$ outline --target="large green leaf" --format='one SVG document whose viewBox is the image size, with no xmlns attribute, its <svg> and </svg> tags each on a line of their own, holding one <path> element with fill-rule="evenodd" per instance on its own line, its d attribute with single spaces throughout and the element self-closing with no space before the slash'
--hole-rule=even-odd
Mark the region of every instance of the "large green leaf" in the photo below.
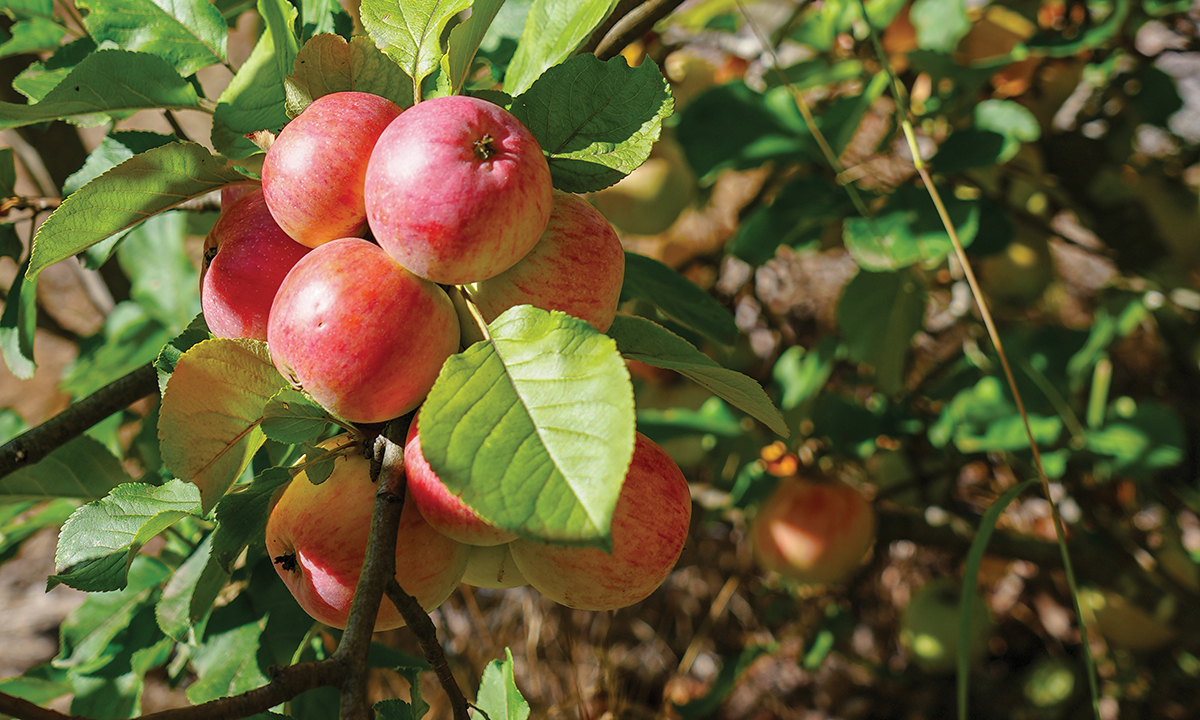
<svg viewBox="0 0 1200 720">
<path fill-rule="evenodd" d="M 779 435 L 788 436 L 789 430 L 784 419 L 758 382 L 741 373 L 722 367 L 682 338 L 646 318 L 617 315 L 607 333 L 616 340 L 618 349 L 625 357 L 658 367 L 674 370 L 694 381 L 741 410 L 762 422 Z"/>
<path fill-rule="evenodd" d="M 27 500 L 41 501 L 57 498 L 76 498 L 90 501 L 104 498 L 114 487 L 132 480 L 121 463 L 99 442 L 87 436 L 80 436 L 56 449 L 39 462 L 19 469 L 0 478 L 0 500 L 6 503 Z"/>
<path fill-rule="evenodd" d="M 647 301 L 673 320 L 712 339 L 725 344 L 732 344 L 736 338 L 738 330 L 732 314 L 718 301 L 698 286 L 660 261 L 636 253 L 625 252 L 625 272 L 620 301 L 635 299 Z"/>
<path fill-rule="evenodd" d="M 673 101 L 666 80 L 653 62 L 644 62 L 636 68 L 630 68 L 622 56 L 603 62 L 590 54 L 583 54 L 549 70 L 524 93 L 513 99 L 510 111 L 528 127 L 547 155 L 555 187 L 566 192 L 591 192 L 612 185 L 644 162 L 660 133 L 662 121 L 673 112 Z"/>
<path fill-rule="evenodd" d="M 129 568 L 138 552 L 144 544 L 184 516 L 197 514 L 199 510 L 199 494 L 194 486 L 177 479 L 162 486 L 133 483 L 119 485 L 106 498 L 85 505 L 72 514 L 61 530 L 55 559 L 56 574 L 49 577 L 49 587 L 62 583 L 81 590 L 96 592 L 119 590 L 125 587 Z"/>
<path fill-rule="evenodd" d="M 510 95 L 518 95 L 529 89 L 546 70 L 566 60 L 592 33 L 595 28 L 606 19 L 616 6 L 616 0 L 534 0 L 530 6 L 523 31 L 505 78 L 503 90 Z"/>
<path fill-rule="evenodd" d="M 441 35 L 450 19 L 472 5 L 469 0 L 363 0 L 360 10 L 363 25 L 377 46 L 396 61 L 417 87 L 431 73 L 437 69 L 442 58 Z"/>
<path fill-rule="evenodd" d="M 271 363 L 265 342 L 217 338 L 197 344 L 180 357 L 167 384 L 159 417 L 159 433 L 164 464 L 178 477 L 198 485 L 205 514 L 215 505 L 245 469 L 265 438 L 260 426 L 264 409 L 271 397 L 288 384 Z"/>
<path fill-rule="evenodd" d="M 448 359 L 419 416 L 422 453 L 447 486 L 489 522 L 529 538 L 579 545 L 611 547 L 610 522 L 620 487 L 632 456 L 635 421 L 631 381 L 614 341 L 583 322 L 567 315 L 522 305 L 508 310 L 488 326 L 491 337 Z"/>
<path fill-rule="evenodd" d="M 109 115 L 120 115 L 143 109 L 161 108 L 176 110 L 203 110 L 194 88 L 169 63 L 153 55 L 112 49 L 94 52 L 80 62 L 39 102 L 27 105 L 0 102 L 0 130 L 61 118 L 85 126 L 99 125 L 109 121 Z"/>
<path fill-rule="evenodd" d="M 33 102 L 37 102 L 43 99 L 85 58 L 97 49 L 95 42 L 85 37 L 68 43 L 58 48 L 51 57 L 43 62 L 35 62 L 26 67 L 12 82 L 12 87 Z"/>
<path fill-rule="evenodd" d="M 197 143 L 171 143 L 135 156 L 104 173 L 72 195 L 42 224 L 34 239 L 31 264 L 26 277 L 35 277 L 45 267 L 76 254 L 110 236 L 133 227 L 152 215 L 167 210 L 233 182 L 246 180 L 249 176 L 224 157 L 216 156 Z"/>
<path fill-rule="evenodd" d="M 139 51 L 159 56 L 171 64 L 181 75 L 186 77 L 207 66 L 225 62 L 229 29 L 219 11 L 207 0 L 82 0 L 76 4 L 89 10 L 85 20 L 89 33 L 97 43 L 111 41 L 126 50 Z"/>
<path fill-rule="evenodd" d="M 156 618 L 163 633 L 176 641 L 194 645 L 203 634 L 204 625 L 216 596 L 229 580 L 230 574 L 210 561 L 214 534 L 209 533 L 188 559 L 176 569 L 165 586 L 155 609 Z"/>
<path fill-rule="evenodd" d="M 246 62 L 238 70 L 230 84 L 221 95 L 213 119 L 212 144 L 219 152 L 234 158 L 245 158 L 260 151 L 258 147 L 244 136 L 261 130 L 278 131 L 287 123 L 285 79 L 292 71 L 300 46 L 293 30 L 298 11 L 286 0 L 258 0 L 258 12 L 264 19 L 266 27 Z"/>
<path fill-rule="evenodd" d="M 413 101 L 412 81 L 396 64 L 385 55 L 366 37 L 355 37 L 349 42 L 337 35 L 323 34 L 312 37 L 300 50 L 295 59 L 294 70 L 287 78 L 288 113 L 292 116 L 298 115 L 309 102 L 323 96 L 337 92 L 351 91 L 366 92 L 385 97 L 403 108 L 409 107 Z"/>
<path fill-rule="evenodd" d="M 494 18 L 504 4 L 504 0 L 475 0 L 472 4 L 471 16 L 452 30 L 448 42 L 447 52 L 442 61 L 442 71 L 449 79 L 451 89 L 455 93 L 460 91 L 464 83 L 476 53 Z"/>
<path fill-rule="evenodd" d="M 845 287 L 837 309 L 838 324 L 845 340 L 851 359 L 872 366 L 879 389 L 890 395 L 903 389 L 904 369 L 912 338 L 922 324 L 925 308 L 926 291 L 921 279 L 909 271 L 879 273 L 860 271 Z"/>
<path fill-rule="evenodd" d="M 246 624 L 209 638 L 191 657 L 200 678 L 186 689 L 187 698 L 195 704 L 239 694 L 267 684 L 268 680 L 257 665 L 257 654 L 265 622 L 259 621 Z"/>
<path fill-rule="evenodd" d="M 200 311 L 199 274 L 186 249 L 187 214 L 182 211 L 172 211 L 153 216 L 125 236 L 117 250 L 117 256 L 120 266 L 131 282 L 130 296 L 171 333 L 180 333 Z"/>
</svg>

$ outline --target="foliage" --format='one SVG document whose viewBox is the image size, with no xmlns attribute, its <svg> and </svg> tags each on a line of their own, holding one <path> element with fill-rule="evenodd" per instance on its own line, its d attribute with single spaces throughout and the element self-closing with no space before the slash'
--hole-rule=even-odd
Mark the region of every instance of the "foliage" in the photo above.
<svg viewBox="0 0 1200 720">
<path fill-rule="evenodd" d="M 891 603 L 938 568 L 962 574 L 969 604 L 979 582 L 1074 610 L 1074 589 L 1063 592 L 1055 541 L 1075 556 L 1080 583 L 1123 591 L 1144 605 L 1179 608 L 1160 703 L 1200 711 L 1186 688 L 1200 644 L 1196 588 L 1142 569 L 1171 542 L 1200 553 L 1199 459 L 1200 253 L 1196 176 L 1200 135 L 1182 119 L 1184 101 L 1165 50 L 1146 38 L 1195 24 L 1186 4 L 1150 1 L 970 5 L 959 0 L 830 0 L 807 4 L 706 0 L 665 15 L 618 54 L 592 53 L 621 11 L 613 0 L 363 1 L 354 19 L 336 2 L 21 0 L 0 5 L 0 60 L 15 79 L 0 105 L 0 128 L 26 138 L 16 152 L 0 149 L 0 251 L 16 269 L 0 321 L 0 349 L 17 379 L 44 375 L 43 335 L 54 332 L 74 343 L 74 361 L 57 382 L 78 404 L 102 397 L 110 382 L 151 363 L 158 378 L 151 400 L 91 423 L 87 432 L 0 478 L 0 562 L 10 561 L 39 529 L 61 526 L 51 585 L 64 584 L 90 594 L 62 623 L 58 657 L 0 683 L 0 692 L 42 704 L 70 693 L 70 711 L 94 718 L 139 716 L 149 678 L 183 688 L 193 704 L 231 696 L 269 683 L 272 668 L 326 657 L 333 635 L 310 622 L 275 577 L 261 539 L 271 498 L 303 457 L 315 482 L 332 466 L 315 444 L 346 428 L 360 441 L 381 432 L 332 417 L 278 374 L 263 343 L 211 338 L 199 314 L 195 252 L 221 188 L 258 182 L 263 142 L 318 97 L 349 89 L 379 94 L 404 107 L 443 94 L 470 93 L 505 106 L 529 128 L 545 151 L 557 191 L 591 194 L 619 183 L 650 157 L 680 159 L 697 182 L 696 202 L 661 236 L 628 236 L 622 313 L 605 334 L 572 317 L 521 306 L 504 315 L 446 365 L 419 418 L 425 459 L 487 521 L 528 538 L 609 548 L 612 516 L 637 429 L 668 446 L 687 474 L 703 512 L 695 538 L 733 537 L 783 475 L 836 474 L 867 490 L 882 518 L 874 559 L 844 586 L 814 593 L 733 562 L 719 570 L 755 620 L 708 658 L 719 665 L 700 687 L 669 699 L 681 717 L 724 717 L 762 657 L 793 653 L 809 671 L 855 653 L 876 678 L 890 677 L 891 656 L 863 651 L 850 618 L 895 627 Z M 1058 633 L 997 602 L 1002 639 L 992 647 L 997 666 L 1020 668 L 1060 648 L 1091 661 L 1076 625 Z M 46 282 L 68 264 L 104 284 L 115 301 L 86 332 L 64 327 Z M 547 704 L 517 691 L 531 672 L 507 656 L 471 673 L 488 717 L 526 718 Z M 1134 687 L 1142 659 L 1113 655 L 1105 688 L 1071 699 L 1080 709 L 1104 695 L 1125 706 L 1155 705 Z M 375 705 L 380 717 L 423 717 L 419 664 L 377 655 L 371 664 L 401 670 L 414 692 Z M 289 701 L 288 718 L 330 717 L 326 687 Z M 1056 539 L 1048 503 L 1028 492 L 1042 472 L 1071 541 Z M 960 258 L 969 260 L 1000 333 L 990 338 Z M 62 186 L 30 190 L 31 155 L 39 155 Z M 988 576 L 983 547 L 1026 565 Z M 694 662 L 693 637 L 671 638 L 666 651 Z M 67 133 L 78 158 L 50 146 L 46 127 Z M 23 419 L 5 414 L 5 438 L 26 430 Z M 695 573 L 713 573 L 716 560 L 693 557 Z M 970 676 L 960 657 L 960 713 Z M 149 117 L 171 132 L 142 131 Z"/>
</svg>

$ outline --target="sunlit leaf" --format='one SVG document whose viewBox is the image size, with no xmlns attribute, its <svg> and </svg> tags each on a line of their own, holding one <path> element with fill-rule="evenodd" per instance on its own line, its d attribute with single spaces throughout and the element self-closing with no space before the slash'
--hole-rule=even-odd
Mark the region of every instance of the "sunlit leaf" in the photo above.
<svg viewBox="0 0 1200 720">
<path fill-rule="evenodd" d="M 28 53 L 37 53 L 56 49 L 66 32 L 62 26 L 52 20 L 42 17 L 36 17 L 13 24 L 9 30 L 11 37 L 0 45 L 0 58 Z"/>
<path fill-rule="evenodd" d="M 471 16 L 452 30 L 448 42 L 448 50 L 442 61 L 443 74 L 449 79 L 452 92 L 456 93 L 461 90 L 476 53 L 490 25 L 504 3 L 504 0 L 475 0 L 472 4 Z"/>
<path fill-rule="evenodd" d="M 32 255 L 22 263 L 8 291 L 3 312 L 0 316 L 0 349 L 3 353 L 5 361 L 13 375 L 20 379 L 32 378 L 36 368 L 34 357 L 34 342 L 36 330 L 36 293 L 37 280 L 26 278 L 26 272 L 30 266 Z"/>
<path fill-rule="evenodd" d="M 120 485 L 104 498 L 79 508 L 62 527 L 55 558 L 56 574 L 49 577 L 49 587 L 61 583 L 90 592 L 119 590 L 125 587 L 129 568 L 141 547 L 153 537 L 187 515 L 197 514 L 199 509 L 199 495 L 195 486 L 176 480 L 162 486 L 131 483 Z"/>
<path fill-rule="evenodd" d="M 503 89 L 506 93 L 516 96 L 528 89 L 546 70 L 563 62 L 591 35 L 593 30 L 608 17 L 617 4 L 615 0 L 533 0 L 528 12 L 524 29 L 506 74 Z"/>
<path fill-rule="evenodd" d="M 527 720 L 531 709 L 515 684 L 513 655 L 510 649 L 505 648 L 505 660 L 495 660 L 485 667 L 481 680 L 476 705 L 493 720 Z"/>
<path fill-rule="evenodd" d="M 407 0 L 403 3 L 396 0 L 363 0 L 360 9 L 363 25 L 377 46 L 394 59 L 417 86 L 438 67 L 443 54 L 441 46 L 441 35 L 450 19 L 471 5 L 471 0 Z"/>
<path fill-rule="evenodd" d="M 673 320 L 712 339 L 725 344 L 732 344 L 738 332 L 733 316 L 722 304 L 702 289 L 660 261 L 636 253 L 625 252 L 625 272 L 620 301 L 635 299 L 647 301 Z"/>
<path fill-rule="evenodd" d="M 159 432 L 164 463 L 177 477 L 193 483 L 199 488 L 204 512 L 210 510 L 245 469 L 265 438 L 260 426 L 263 410 L 272 396 L 287 384 L 271 362 L 264 342 L 218 338 L 199 343 L 185 353 L 176 364 L 164 394 L 159 419 Z"/>
<path fill-rule="evenodd" d="M 175 110 L 202 109 L 194 88 L 165 61 L 153 55 L 112 49 L 94 52 L 81 61 L 39 102 L 27 105 L 0 102 L 0 130 L 61 118 L 86 126 L 99 125 L 109 121 L 110 115 L 120 115 L 143 109 L 159 108 Z"/>
<path fill-rule="evenodd" d="M 207 0 L 81 0 L 78 5 L 89 10 L 84 22 L 96 43 L 110 41 L 127 50 L 144 52 L 158 56 L 170 63 L 185 78 L 204 67 L 224 62 L 229 29 L 219 11 Z"/>
<path fill-rule="evenodd" d="M 298 115 L 309 102 L 328 94 L 351 91 L 366 92 L 385 97 L 403 108 L 409 107 L 413 101 L 412 81 L 398 66 L 378 49 L 368 37 L 358 36 L 348 42 L 338 35 L 324 34 L 313 37 L 300 50 L 295 60 L 293 73 L 287 77 L 288 91 L 288 112 L 292 116 Z"/>
<path fill-rule="evenodd" d="M 261 621 L 240 626 L 208 638 L 193 654 L 192 662 L 198 672 L 198 679 L 186 689 L 188 700 L 195 704 L 239 694 L 267 684 L 268 679 L 257 666 L 257 653 L 265 624 Z"/>
<path fill-rule="evenodd" d="M 634 423 L 633 395 L 628 372 L 612 338 L 597 333 L 589 324 L 564 314 L 521 305 L 507 311 L 489 325 L 491 340 L 479 342 L 448 360 L 418 417 L 423 454 L 445 484 L 489 522 L 526 537 L 602 547 L 611 543 L 610 523 L 619 490 L 633 451 Z"/>
<path fill-rule="evenodd" d="M 90 501 L 104 498 L 114 487 L 132 480 L 121 463 L 99 442 L 87 436 L 82 436 L 62 445 L 37 463 L 16 470 L 0 478 L 0 499 L 7 503 L 28 500 L 42 501 L 57 498 L 75 498 Z"/>
</svg>

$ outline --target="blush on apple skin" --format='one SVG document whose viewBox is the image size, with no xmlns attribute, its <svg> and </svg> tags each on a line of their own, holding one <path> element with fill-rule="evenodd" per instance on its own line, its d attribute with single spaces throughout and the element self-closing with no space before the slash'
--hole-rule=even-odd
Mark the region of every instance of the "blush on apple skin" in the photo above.
<svg viewBox="0 0 1200 720">
<path fill-rule="evenodd" d="M 442 533 L 462 543 L 478 546 L 491 546 L 507 543 L 516 538 L 515 534 L 500 529 L 485 521 L 457 496 L 453 495 L 428 464 L 422 455 L 417 422 L 413 421 L 410 426 L 404 450 L 404 459 L 408 482 L 409 494 L 428 522 Z"/>
<path fill-rule="evenodd" d="M 300 472 L 289 484 L 271 509 L 266 528 L 266 547 L 277 572 L 304 610 L 317 620 L 338 629 L 345 626 L 367 548 L 377 486 L 370 480 L 370 462 L 357 452 L 337 457 L 332 475 L 321 485 L 314 485 Z M 396 548 L 396 581 L 428 611 L 438 606 L 454 591 L 464 574 L 470 548 L 438 533 L 426 522 L 412 503 L 406 503 L 402 512 Z M 401 627 L 405 623 L 392 603 L 385 599 L 381 604 L 375 627 L 376 631 Z M 347 441 L 343 437 L 321 444 L 327 450 Z"/>
<path fill-rule="evenodd" d="M 817 482 L 795 477 L 783 479 L 767 500 L 763 502 L 751 526 L 750 537 L 755 558 L 762 568 L 805 584 L 823 584 L 841 582 L 860 565 L 875 539 L 875 509 L 856 489 L 842 482 Z"/>
<path fill-rule="evenodd" d="M 464 95 L 429 99 L 405 111 L 382 133 L 372 152 L 366 175 L 365 202 L 369 225 L 375 238 L 390 255 L 415 274 L 441 284 L 464 284 L 491 278 L 512 266 L 534 246 L 546 225 L 552 205 L 552 187 L 548 164 L 537 141 L 513 115 L 491 103 Z"/>
<path fill-rule="evenodd" d="M 588 322 L 600 332 L 606 332 L 615 317 L 624 276 L 625 255 L 619 237 L 608 220 L 584 200 L 572 194 L 556 193 L 550 218 L 538 244 L 515 265 L 496 277 L 478 283 L 470 297 L 489 324 L 506 310 L 517 305 L 528 304 L 547 310 L 558 310 Z"/>
<path fill-rule="evenodd" d="M 262 170 L 263 186 L 267 203 L 280 226 L 298 242 L 311 248 L 338 238 L 364 235 L 366 228 L 366 213 L 363 196 L 366 170 L 371 151 L 382 132 L 401 112 L 401 108 L 383 97 L 363 92 L 339 92 L 317 98 L 282 130 L 266 154 Z"/>
<path fill-rule="evenodd" d="M 297 243 L 277 225 L 267 208 L 260 188 L 253 187 L 238 193 L 230 193 L 231 202 L 223 205 L 222 214 L 208 234 L 204 247 L 204 262 L 200 277 L 201 307 L 208 327 L 216 337 L 266 340 L 269 312 L 277 290 L 290 270 L 310 249 Z"/>
<path fill-rule="evenodd" d="M 375 244 L 359 238 L 343 238 L 320 246 L 297 263 L 279 288 L 270 314 L 267 340 L 273 361 L 282 374 L 330 412 L 348 421 L 363 423 L 380 422 L 397 417 L 417 407 L 433 385 L 445 360 L 459 348 L 459 323 L 451 300 L 441 288 L 406 271 Z"/>
<path fill-rule="evenodd" d="M 513 540 L 509 547 L 518 568 L 532 587 L 559 604 L 583 610 L 607 610 L 629 606 L 645 598 L 662 584 L 677 561 L 687 537 L 691 514 L 691 499 L 687 481 L 676 464 L 662 448 L 638 432 L 632 460 L 619 496 L 612 521 L 613 551 L 611 555 L 599 549 L 555 546 L 522 539 Z"/>
</svg>

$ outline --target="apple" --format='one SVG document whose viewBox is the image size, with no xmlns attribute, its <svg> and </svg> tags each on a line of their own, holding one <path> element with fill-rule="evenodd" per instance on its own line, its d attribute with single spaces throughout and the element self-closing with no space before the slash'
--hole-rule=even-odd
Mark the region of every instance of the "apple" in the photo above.
<svg viewBox="0 0 1200 720">
<path fill-rule="evenodd" d="M 508 111 L 484 100 L 463 96 L 449 96 L 426 100 L 405 111 L 388 126 L 375 145 L 366 170 L 365 202 L 369 227 L 380 245 L 395 259 L 415 274 L 441 284 L 466 284 L 496 276 L 516 263 L 537 243 L 550 215 L 553 195 L 548 163 L 532 134 Z"/>
<path fill-rule="evenodd" d="M 917 666 L 929 674 L 952 673 L 956 669 L 959 647 L 959 628 L 961 588 L 958 582 L 942 577 L 929 582 L 913 594 L 901 617 L 900 643 L 908 650 Z M 993 627 L 989 611 L 982 598 L 976 594 L 974 606 L 970 609 L 971 627 L 969 658 L 972 665 L 977 664 L 984 656 Z"/>
<path fill-rule="evenodd" d="M 612 520 L 612 554 L 593 548 L 557 546 L 520 538 L 509 544 L 510 550 L 517 567 L 529 584 L 551 600 L 569 607 L 587 610 L 605 610 L 625 607 L 644 599 L 662 583 L 676 563 L 687 537 L 691 514 L 691 500 L 688 484 L 678 466 L 664 450 L 644 435 L 638 432 L 631 462 L 621 489 Z"/>
<path fill-rule="evenodd" d="M 754 556 L 761 567 L 801 583 L 810 584 L 836 583 L 845 579 L 860 565 L 873 544 L 876 523 L 874 508 L 856 489 L 840 481 L 818 482 L 796 477 L 783 478 L 759 509 L 750 528 L 750 538 Z"/>
<path fill-rule="evenodd" d="M 404 450 L 404 459 L 410 496 L 428 522 L 445 535 L 465 544 L 479 546 L 491 546 L 505 544 L 516 538 L 516 534 L 499 529 L 482 519 L 476 512 L 448 489 L 423 458 L 418 431 L 418 424 L 415 420 L 410 426 Z"/>
<path fill-rule="evenodd" d="M 463 583 L 477 587 L 504 589 L 527 585 L 528 582 L 516 566 L 512 557 L 510 545 L 506 543 L 499 545 L 471 547 L 466 569 L 462 579 Z"/>
<path fill-rule="evenodd" d="M 358 451 L 336 457 L 333 472 L 320 486 L 310 482 L 304 472 L 298 473 L 278 498 L 270 512 L 266 528 L 266 548 L 276 570 L 303 609 L 320 622 L 339 628 L 345 627 L 368 544 L 377 487 L 370 479 L 370 462 Z M 461 580 L 467 563 L 470 548 L 438 533 L 424 519 L 412 503 L 406 503 L 402 511 L 396 548 L 396 581 L 428 611 L 438 606 L 451 594 Z M 405 624 L 398 611 L 385 597 L 377 616 L 375 631 L 395 628 Z M 347 442 L 344 436 L 321 444 L 323 449 L 332 449 Z"/>
<path fill-rule="evenodd" d="M 487 323 L 493 321 L 506 310 L 517 305 L 528 304 L 547 310 L 558 310 L 589 322 L 601 333 L 607 330 L 615 316 L 624 277 L 624 250 L 616 232 L 605 218 L 583 199 L 571 194 L 555 193 L 550 218 L 539 241 L 517 264 L 495 277 L 477 283 L 471 297 Z"/>
<path fill-rule="evenodd" d="M 224 204 L 221 215 L 206 237 L 200 279 L 201 306 L 208 328 L 218 337 L 266 340 L 268 316 L 276 291 L 289 271 L 310 249 L 292 240 L 276 223 L 267 208 L 260 188 L 253 187 L 239 192 L 230 192 L 231 202 Z"/>
<path fill-rule="evenodd" d="M 366 229 L 366 214 L 363 197 L 366 171 L 372 148 L 383 131 L 401 112 L 401 107 L 382 97 L 364 92 L 339 92 L 317 98 L 282 130 L 267 151 L 262 170 L 263 191 L 272 214 L 283 229 L 298 242 L 312 248 L 338 238 L 363 235 Z"/>
<path fill-rule="evenodd" d="M 683 211 L 696 198 L 697 182 L 677 142 L 666 136 L 653 147 L 651 157 L 614 185 L 593 194 L 591 200 L 604 216 L 624 232 L 641 235 L 657 235 L 669 229 Z"/>
<path fill-rule="evenodd" d="M 368 423 L 385 421 L 417 408 L 432 386 L 445 360 L 459 349 L 459 324 L 452 301 L 438 285 L 414 276 L 389 257 L 379 246 L 359 238 L 344 238 L 321 245 L 298 262 L 284 280 L 277 293 L 269 317 L 267 338 L 272 360 L 281 373 L 333 414 L 351 422 Z"/>
</svg>

